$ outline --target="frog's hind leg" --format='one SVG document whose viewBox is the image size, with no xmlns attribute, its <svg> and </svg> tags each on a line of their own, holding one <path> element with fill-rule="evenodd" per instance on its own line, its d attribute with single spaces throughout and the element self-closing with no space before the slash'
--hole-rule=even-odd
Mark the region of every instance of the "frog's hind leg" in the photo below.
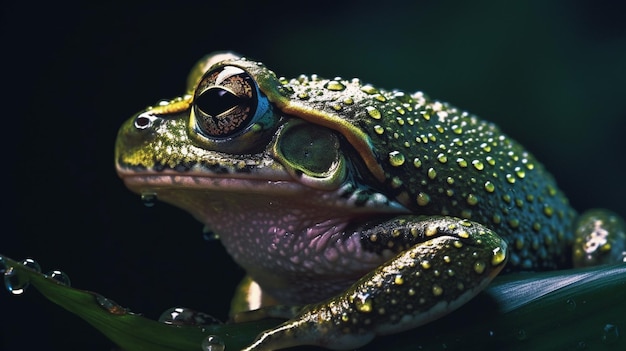
<svg viewBox="0 0 626 351">
<path fill-rule="evenodd" d="M 315 345 L 333 349 L 347 349 L 359 347 L 371 341 L 375 336 L 394 333 L 419 326 L 447 314 L 469 300 L 485 287 L 503 267 L 507 258 L 507 243 L 489 229 L 477 223 L 449 217 L 426 217 L 406 216 L 367 228 L 363 235 L 376 235 L 378 239 L 402 236 L 413 239 L 415 243 L 372 272 L 368 273 L 341 294 L 320 303 L 304 306 L 295 317 L 276 327 L 262 333 L 245 351 L 273 350 L 300 345 Z"/>
</svg>

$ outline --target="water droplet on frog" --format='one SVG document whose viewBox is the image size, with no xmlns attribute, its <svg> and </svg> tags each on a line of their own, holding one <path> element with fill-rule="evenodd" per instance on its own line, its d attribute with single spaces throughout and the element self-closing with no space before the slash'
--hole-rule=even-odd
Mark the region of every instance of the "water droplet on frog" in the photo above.
<svg viewBox="0 0 626 351">
<path fill-rule="evenodd" d="M 189 308 L 179 307 L 173 307 L 163 312 L 158 320 L 159 322 L 171 325 L 204 326 L 214 324 L 222 324 L 222 322 L 210 315 Z"/>
<path fill-rule="evenodd" d="M 41 268 L 39 264 L 33 259 L 29 258 L 25 258 L 21 263 L 22 265 L 39 273 L 41 273 Z"/>
<path fill-rule="evenodd" d="M 202 232 L 203 239 L 206 241 L 213 241 L 218 240 L 220 239 L 219 235 L 211 230 L 208 226 L 204 226 Z"/>
<path fill-rule="evenodd" d="M 601 336 L 601 341 L 605 344 L 613 344 L 617 342 L 619 338 L 619 331 L 617 325 L 608 323 L 604 325 Z"/>
<path fill-rule="evenodd" d="M 65 273 L 59 270 L 53 270 L 49 272 L 48 271 L 47 276 L 50 278 L 58 282 L 63 285 L 67 286 L 71 286 L 71 284 L 69 276 Z"/>
<path fill-rule="evenodd" d="M 212 335 L 208 335 L 202 342 L 201 347 L 203 351 L 221 351 L 225 350 L 225 345 L 223 341 L 218 336 Z"/>
<path fill-rule="evenodd" d="M 110 313 L 116 315 L 123 315 L 127 313 L 128 311 L 129 310 L 121 306 L 112 300 L 98 294 L 95 295 L 96 300 L 99 305 Z"/>
<path fill-rule="evenodd" d="M 24 276 L 19 274 L 13 267 L 9 267 L 3 274 L 4 278 L 4 283 L 7 290 L 14 295 L 21 295 L 30 284 L 29 279 Z"/>
<path fill-rule="evenodd" d="M 153 207 L 155 204 L 157 200 L 157 194 L 152 192 L 145 192 L 141 194 L 141 200 L 145 207 Z"/>
</svg>

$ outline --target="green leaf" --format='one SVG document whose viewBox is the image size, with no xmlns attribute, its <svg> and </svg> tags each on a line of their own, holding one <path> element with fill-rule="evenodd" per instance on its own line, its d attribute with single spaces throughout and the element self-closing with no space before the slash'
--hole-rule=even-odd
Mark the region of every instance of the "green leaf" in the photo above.
<svg viewBox="0 0 626 351">
<path fill-rule="evenodd" d="M 419 328 L 395 335 L 378 338 L 361 350 L 477 350 L 496 349 L 519 350 L 560 350 L 571 349 L 590 350 L 600 348 L 604 350 L 626 350 L 626 338 L 622 335 L 626 329 L 626 263 L 611 266 L 540 273 L 516 273 L 497 278 L 488 289 L 460 309 L 441 319 Z M 199 350 L 202 342 L 207 336 L 214 335 L 224 342 L 227 350 L 237 350 L 250 343 L 261 331 L 277 325 L 280 321 L 274 320 L 233 324 L 221 324 L 199 327 L 169 325 L 145 318 L 129 311 L 96 293 L 72 288 L 8 258 L 0 256 L 0 262 L 6 266 L 5 275 L 14 275 L 12 279 L 22 283 L 28 282 L 48 299 L 85 320 L 126 351 L 145 350 L 155 351 L 176 350 Z"/>
</svg>

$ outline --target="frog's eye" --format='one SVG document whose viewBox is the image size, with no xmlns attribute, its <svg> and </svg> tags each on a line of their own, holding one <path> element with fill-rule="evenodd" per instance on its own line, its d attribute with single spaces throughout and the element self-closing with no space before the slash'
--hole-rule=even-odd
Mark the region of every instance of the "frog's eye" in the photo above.
<svg viewBox="0 0 626 351">
<path fill-rule="evenodd" d="M 238 67 L 230 66 L 225 66 L 212 71 L 208 72 L 197 88 L 195 93 L 193 106 L 197 129 L 208 138 L 224 138 L 232 136 L 249 126 L 256 113 L 258 101 L 258 91 L 255 83 L 248 73 Z"/>
</svg>

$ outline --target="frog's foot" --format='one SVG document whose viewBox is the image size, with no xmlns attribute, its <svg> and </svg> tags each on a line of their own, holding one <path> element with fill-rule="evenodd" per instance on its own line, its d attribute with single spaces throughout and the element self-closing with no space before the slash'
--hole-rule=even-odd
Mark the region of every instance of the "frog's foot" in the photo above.
<svg viewBox="0 0 626 351">
<path fill-rule="evenodd" d="M 507 258 L 507 244 L 492 231 L 479 224 L 449 217 L 423 218 L 412 216 L 404 219 L 395 219 L 368 229 L 373 234 L 375 230 L 378 238 L 383 239 L 401 236 L 414 238 L 414 245 L 403 251 L 372 272 L 368 273 L 341 294 L 320 303 L 305 306 L 296 316 L 273 329 L 263 332 L 245 351 L 273 350 L 302 345 L 314 345 L 332 349 L 347 349 L 359 347 L 371 341 L 375 336 L 395 333 L 425 324 L 454 310 L 469 300 L 485 287 L 504 266 Z"/>
<path fill-rule="evenodd" d="M 577 222 L 575 234 L 575 239 L 573 251 L 573 262 L 576 267 L 582 267 L 613 263 L 626 262 L 626 226 L 624 220 L 618 215 L 607 210 L 599 209 L 594 209 L 586 212 L 581 215 Z"/>
</svg>

